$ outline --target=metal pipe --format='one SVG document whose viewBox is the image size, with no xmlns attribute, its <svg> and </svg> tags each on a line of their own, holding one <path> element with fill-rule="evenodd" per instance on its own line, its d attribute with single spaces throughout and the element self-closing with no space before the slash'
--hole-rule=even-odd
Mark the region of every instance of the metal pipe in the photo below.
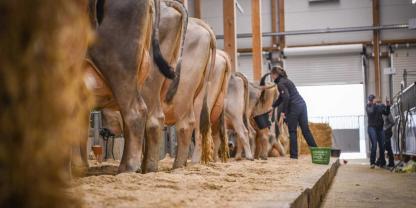
<svg viewBox="0 0 416 208">
<path fill-rule="evenodd" d="M 354 32 L 366 31 L 383 30 L 404 29 L 408 29 L 408 24 L 394 24 L 392 25 L 368 26 L 351 27 L 339 28 L 331 28 L 319 29 L 303 30 L 299 30 L 280 32 L 268 32 L 262 33 L 262 37 L 280 36 L 297 35 L 308 35 L 312 34 L 333 33 Z M 252 37 L 252 33 L 244 33 L 240 34 L 237 34 L 237 38 L 250 38 Z M 225 35 L 216 35 L 217 40 L 218 39 L 223 39 Z"/>
</svg>

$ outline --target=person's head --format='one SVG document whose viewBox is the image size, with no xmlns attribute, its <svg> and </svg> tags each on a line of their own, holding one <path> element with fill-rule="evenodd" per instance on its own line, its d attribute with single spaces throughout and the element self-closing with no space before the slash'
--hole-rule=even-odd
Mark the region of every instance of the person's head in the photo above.
<svg viewBox="0 0 416 208">
<path fill-rule="evenodd" d="M 270 73 L 272 80 L 275 80 L 280 77 L 284 77 L 287 78 L 287 76 L 286 72 L 282 67 L 278 66 L 274 66 L 274 68 L 273 66 Z"/>
<path fill-rule="evenodd" d="M 370 94 L 368 97 L 368 101 L 372 103 L 373 103 L 376 97 L 374 96 L 376 95 Z"/>
</svg>

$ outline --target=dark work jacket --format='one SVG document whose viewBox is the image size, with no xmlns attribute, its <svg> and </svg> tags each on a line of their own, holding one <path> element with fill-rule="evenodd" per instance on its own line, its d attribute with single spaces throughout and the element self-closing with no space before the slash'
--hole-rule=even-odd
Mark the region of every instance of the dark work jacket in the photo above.
<svg viewBox="0 0 416 208">
<path fill-rule="evenodd" d="M 279 77 L 274 81 L 277 85 L 280 93 L 279 98 L 273 103 L 273 107 L 279 107 L 279 112 L 284 112 L 282 113 L 288 114 L 290 111 L 290 106 L 297 105 L 305 105 L 305 102 L 301 96 L 298 92 L 293 82 L 288 79 L 283 77 Z"/>
<path fill-rule="evenodd" d="M 379 129 L 383 129 L 384 122 L 383 119 L 383 115 L 389 115 L 390 111 L 390 106 L 386 106 L 383 104 L 367 104 L 366 110 L 368 118 L 368 125 L 369 127 L 373 127 Z"/>
</svg>

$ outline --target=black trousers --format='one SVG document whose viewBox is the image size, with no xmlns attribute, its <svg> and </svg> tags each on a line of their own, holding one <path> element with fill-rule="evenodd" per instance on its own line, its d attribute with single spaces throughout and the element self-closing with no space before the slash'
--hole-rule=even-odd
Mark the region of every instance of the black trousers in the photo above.
<svg viewBox="0 0 416 208">
<path fill-rule="evenodd" d="M 314 138 L 309 128 L 308 123 L 307 108 L 305 103 L 302 104 L 292 105 L 291 104 L 289 112 L 286 116 L 286 120 L 288 127 L 290 139 L 290 157 L 293 158 L 297 158 L 298 156 L 297 132 L 297 128 L 299 124 L 300 127 L 303 135 L 307 143 L 310 147 L 315 147 L 317 146 L 315 142 Z"/>
<path fill-rule="evenodd" d="M 384 131 L 385 137 L 385 149 L 386 149 L 388 153 L 389 165 L 394 165 L 394 157 L 392 148 L 391 143 L 391 138 L 393 134 L 392 129 L 389 129 Z"/>
</svg>

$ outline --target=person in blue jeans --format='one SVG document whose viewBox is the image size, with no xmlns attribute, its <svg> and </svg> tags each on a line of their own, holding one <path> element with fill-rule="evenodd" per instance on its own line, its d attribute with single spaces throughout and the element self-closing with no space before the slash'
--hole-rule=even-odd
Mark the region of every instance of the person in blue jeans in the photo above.
<svg viewBox="0 0 416 208">
<path fill-rule="evenodd" d="M 370 139 L 371 146 L 370 161 L 370 168 L 375 168 L 376 163 L 376 159 L 377 145 L 378 143 L 379 151 L 379 157 L 377 161 L 380 167 L 384 167 L 386 165 L 385 154 L 384 156 L 385 150 L 385 137 L 383 129 L 384 122 L 383 119 L 383 115 L 388 115 L 390 112 L 390 105 L 387 101 L 386 105 L 382 104 L 380 99 L 375 99 L 375 96 L 371 94 L 368 98 L 368 102 L 366 108 L 368 119 L 368 132 Z"/>
<path fill-rule="evenodd" d="M 288 79 L 286 72 L 280 67 L 273 67 L 270 73 L 272 80 L 277 84 L 278 88 L 280 94 L 278 99 L 272 104 L 274 108 L 278 107 L 280 114 L 278 117 L 283 116 L 288 126 L 290 142 L 290 158 L 294 159 L 298 158 L 297 131 L 298 124 L 300 127 L 303 135 L 309 147 L 317 147 L 315 140 L 309 128 L 308 123 L 307 107 L 305 101 L 298 92 L 295 85 L 292 81 Z"/>
</svg>

